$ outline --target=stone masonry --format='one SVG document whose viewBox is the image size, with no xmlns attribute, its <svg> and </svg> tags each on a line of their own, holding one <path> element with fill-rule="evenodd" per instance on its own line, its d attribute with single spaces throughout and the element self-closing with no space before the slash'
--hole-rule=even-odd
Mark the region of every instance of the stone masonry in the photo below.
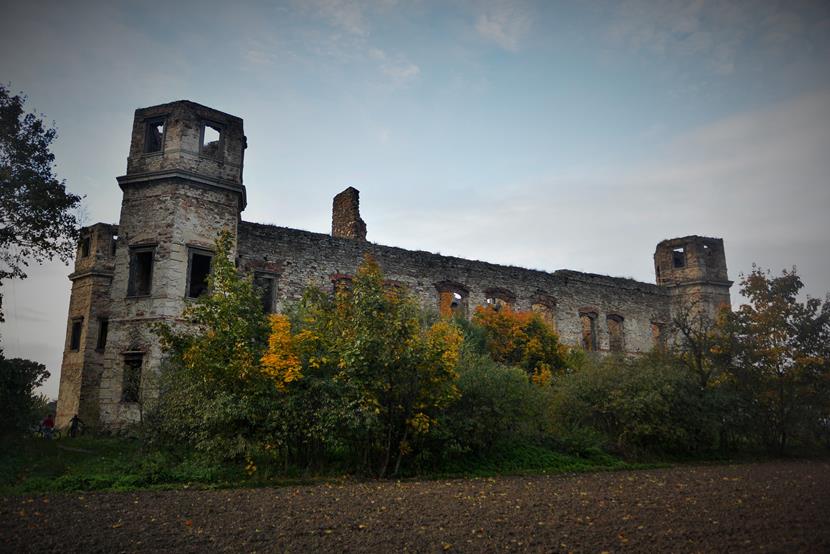
<svg viewBox="0 0 830 554">
<path fill-rule="evenodd" d="M 246 142 L 241 119 L 187 100 L 136 110 L 126 174 L 118 179 L 123 195 L 119 225 L 97 224 L 83 229 L 75 265 L 58 402 L 58 425 L 65 425 L 75 412 L 87 423 L 113 430 L 140 418 L 144 399 L 155 394 L 154 377 L 158 372 L 163 356 L 151 325 L 160 321 L 178 325 L 184 306 L 203 291 L 217 234 L 226 229 L 237 239 L 235 255 L 241 271 L 251 272 L 263 295 L 264 309 L 278 311 L 298 300 L 306 286 L 315 285 L 329 290 L 349 280 L 367 253 L 379 262 L 388 280 L 408 288 L 427 309 L 469 317 L 477 305 L 537 311 L 554 326 L 563 341 L 592 351 L 637 354 L 662 345 L 666 339 L 666 329 L 679 302 L 693 299 L 712 313 L 720 304 L 729 303 L 729 287 L 722 239 L 691 236 L 659 242 L 654 255 L 657 284 L 566 270 L 551 273 L 381 245 L 366 241 L 366 225 L 359 213 L 359 192 L 351 186 L 333 198 L 331 235 L 241 221 L 246 201 L 242 172 Z"/>
</svg>

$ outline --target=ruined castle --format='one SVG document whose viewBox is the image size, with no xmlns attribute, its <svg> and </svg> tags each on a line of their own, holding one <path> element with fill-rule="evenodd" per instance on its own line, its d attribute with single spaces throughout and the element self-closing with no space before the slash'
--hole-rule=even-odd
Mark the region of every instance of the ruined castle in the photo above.
<svg viewBox="0 0 830 554">
<path fill-rule="evenodd" d="M 153 394 L 151 377 L 159 370 L 163 354 L 150 326 L 157 321 L 180 322 L 183 308 L 206 290 L 215 240 L 220 232 L 228 229 L 235 238 L 235 254 L 239 269 L 252 274 L 266 311 L 277 311 L 298 299 L 309 284 L 332 288 L 350 279 L 366 252 L 374 256 L 389 279 L 409 289 L 427 309 L 468 316 L 477 305 L 537 311 L 554 326 L 564 342 L 598 352 L 643 353 L 666 342 L 668 325 L 680 300 L 689 299 L 711 311 L 731 300 L 722 239 L 693 236 L 661 241 L 654 252 L 656 284 L 567 270 L 550 273 L 380 245 L 366 241 L 366 225 L 360 216 L 358 191 L 350 187 L 334 197 L 331 235 L 242 221 L 247 196 L 242 177 L 246 142 L 242 119 L 189 101 L 179 101 L 136 110 L 126 173 L 116 179 L 123 192 L 119 224 L 98 223 L 82 229 L 74 268 L 57 409 L 58 425 L 65 425 L 75 412 L 86 422 L 112 429 L 137 419 L 143 393 Z"/>
</svg>

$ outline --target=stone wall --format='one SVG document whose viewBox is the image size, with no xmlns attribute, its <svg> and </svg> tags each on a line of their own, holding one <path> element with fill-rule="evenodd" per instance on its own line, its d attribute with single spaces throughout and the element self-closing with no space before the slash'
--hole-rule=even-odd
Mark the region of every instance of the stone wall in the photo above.
<svg viewBox="0 0 830 554">
<path fill-rule="evenodd" d="M 371 254 L 380 264 L 387 278 L 405 285 L 416 295 L 424 306 L 438 311 L 441 291 L 450 286 L 464 293 L 470 311 L 497 296 L 508 298 L 516 309 L 529 310 L 542 305 L 550 306 L 550 315 L 563 341 L 580 345 L 582 334 L 580 311 L 588 308 L 597 315 L 596 327 L 599 351 L 609 351 L 608 316 L 619 317 L 623 331 L 625 350 L 629 352 L 645 352 L 653 347 L 651 321 L 669 321 L 669 294 L 661 287 L 632 280 L 564 270 L 550 273 L 386 246 L 282 227 L 242 222 L 239 226 L 238 249 L 243 268 L 256 269 L 267 262 L 277 277 L 276 307 L 281 309 L 300 298 L 305 287 L 312 285 L 331 289 L 333 280 L 353 275 L 365 254 Z"/>
<path fill-rule="evenodd" d="M 117 232 L 117 226 L 100 223 L 82 230 L 74 270 L 70 277 L 73 283 L 68 314 L 56 420 L 58 426 L 66 426 L 73 415 L 78 414 L 83 421 L 95 425 L 98 415 L 98 399 L 100 380 L 104 365 L 104 349 L 99 347 L 99 337 L 102 331 L 101 321 L 109 318 L 111 284 L 114 267 L 113 242 Z M 81 327 L 78 348 L 71 348 L 72 330 L 77 321 Z"/>
<path fill-rule="evenodd" d="M 142 390 L 151 394 L 155 387 L 151 381 L 160 367 L 162 354 L 151 325 L 159 321 L 178 322 L 187 301 L 186 290 L 190 247 L 211 251 L 220 232 L 226 230 L 235 236 L 238 219 L 238 194 L 232 191 L 199 186 L 177 179 L 125 186 L 110 305 L 110 334 L 100 388 L 101 422 L 110 428 L 118 422 L 134 421 L 140 417 L 141 403 L 122 402 L 125 355 L 139 354 L 143 355 Z M 152 247 L 153 256 L 152 293 L 145 296 L 129 296 L 130 247 Z"/>
</svg>

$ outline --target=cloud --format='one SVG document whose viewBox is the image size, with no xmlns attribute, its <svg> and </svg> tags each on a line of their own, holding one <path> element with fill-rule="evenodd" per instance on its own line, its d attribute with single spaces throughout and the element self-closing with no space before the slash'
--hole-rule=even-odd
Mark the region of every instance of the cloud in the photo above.
<svg viewBox="0 0 830 554">
<path fill-rule="evenodd" d="M 497 2 L 492 4 L 482 13 L 478 14 L 475 24 L 475 28 L 480 37 L 488 41 L 493 42 L 504 49 L 513 52 L 518 51 L 521 41 L 528 32 L 531 25 L 531 19 L 525 6 L 515 2 Z"/>
<path fill-rule="evenodd" d="M 750 54 L 784 55 L 796 59 L 810 51 L 818 62 L 821 56 L 807 30 L 817 30 L 828 11 L 820 2 L 806 1 L 792 4 L 738 0 L 721 0 L 717 2 L 674 0 L 629 0 L 613 6 L 606 37 L 613 47 L 640 54 L 647 54 L 675 61 L 679 58 L 693 60 L 700 58 L 705 68 L 714 74 L 727 75 L 735 73 L 743 56 Z M 812 17 L 815 21 L 807 23 Z"/>
<path fill-rule="evenodd" d="M 402 86 L 417 78 L 420 74 L 420 70 L 419 66 L 409 61 L 401 55 L 391 56 L 381 49 L 371 48 L 368 52 L 370 58 L 377 61 L 380 71 L 388 78 L 392 85 L 397 86 Z"/>
<path fill-rule="evenodd" d="M 731 279 L 750 270 L 753 262 L 777 271 L 796 263 L 811 295 L 822 296 L 830 287 L 830 243 L 826 213 L 830 203 L 830 188 L 826 184 L 830 166 L 830 91 L 823 91 L 759 110 L 725 118 L 676 137 L 662 151 L 651 153 L 652 161 L 634 166 L 588 170 L 572 176 L 554 176 L 490 191 L 472 191 L 461 204 L 449 202 L 432 207 L 409 206 L 388 214 L 389 228 L 380 230 L 380 236 L 393 235 L 394 244 L 438 250 L 443 253 L 547 270 L 565 268 L 633 277 L 650 283 L 654 280 L 651 254 L 657 242 L 666 238 L 696 234 L 724 237 Z M 399 221 L 409 221 L 406 230 L 394 230 Z M 735 288 L 732 300 L 739 299 Z"/>
<path fill-rule="evenodd" d="M 365 36 L 369 34 L 369 30 L 364 13 L 365 9 L 365 5 L 361 2 L 357 2 L 348 0 L 304 0 L 300 4 L 305 6 L 321 18 L 331 25 L 354 35 Z"/>
</svg>

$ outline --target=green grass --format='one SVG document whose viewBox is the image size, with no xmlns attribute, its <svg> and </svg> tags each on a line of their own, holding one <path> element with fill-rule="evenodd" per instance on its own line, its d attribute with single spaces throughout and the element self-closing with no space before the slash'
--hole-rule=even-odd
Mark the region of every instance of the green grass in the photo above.
<svg viewBox="0 0 830 554">
<path fill-rule="evenodd" d="M 143 451 L 138 441 L 127 439 L 81 437 L 83 438 L 54 440 L 30 439 L 3 448 L 7 453 L 0 457 L 0 494 L 15 494 L 31 492 L 64 491 L 121 491 L 138 489 L 183 487 L 193 484 L 218 486 L 241 477 L 234 468 L 200 463 L 191 458 L 179 458 L 157 451 Z"/>
<path fill-rule="evenodd" d="M 0 458 L 0 495 L 71 491 L 124 491 L 148 489 L 251 487 L 305 484 L 343 479 L 343 475 L 329 472 L 313 475 L 295 471 L 286 473 L 274 467 L 262 467 L 252 476 L 248 476 L 241 465 L 223 465 L 204 462 L 191 455 L 176 455 L 163 451 L 142 449 L 140 442 L 131 438 L 83 438 L 54 440 L 28 439 L 12 446 L 4 446 Z M 407 475 L 416 478 L 482 477 L 523 474 L 552 474 L 656 467 L 660 464 L 632 464 L 597 450 L 581 456 L 576 456 L 529 444 L 513 444 L 494 449 L 486 456 L 465 456 L 447 462 L 429 472 Z"/>
<path fill-rule="evenodd" d="M 463 476 L 487 477 L 499 475 L 534 474 L 552 474 L 650 468 L 667 465 L 658 463 L 631 463 L 598 450 L 578 456 L 531 444 L 510 444 L 494 448 L 489 454 L 481 456 L 467 456 L 446 462 L 435 474 L 442 477 Z"/>
</svg>

